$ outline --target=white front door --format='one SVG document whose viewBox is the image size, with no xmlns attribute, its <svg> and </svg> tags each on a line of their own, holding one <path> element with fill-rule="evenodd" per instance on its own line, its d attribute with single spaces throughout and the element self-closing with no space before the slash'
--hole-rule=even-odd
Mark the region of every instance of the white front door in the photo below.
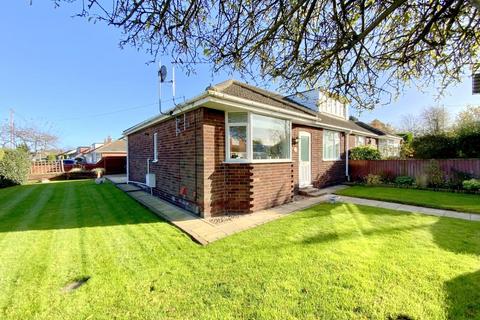
<svg viewBox="0 0 480 320">
<path fill-rule="evenodd" d="M 310 133 L 301 131 L 299 134 L 299 157 L 298 155 L 299 163 L 299 187 L 304 187 L 312 185 L 311 176 L 311 137 Z"/>
</svg>

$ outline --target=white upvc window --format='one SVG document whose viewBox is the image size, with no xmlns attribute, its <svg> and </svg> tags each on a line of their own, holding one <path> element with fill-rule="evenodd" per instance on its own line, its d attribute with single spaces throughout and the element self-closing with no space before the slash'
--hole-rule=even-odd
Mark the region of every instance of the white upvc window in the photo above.
<svg viewBox="0 0 480 320">
<path fill-rule="evenodd" d="M 356 146 L 362 146 L 366 145 L 366 138 L 363 136 L 356 136 Z"/>
<path fill-rule="evenodd" d="M 226 162 L 280 162 L 291 161 L 291 122 L 287 120 L 275 118 L 248 112 L 226 112 L 226 117 L 225 121 L 226 127 Z"/>
<path fill-rule="evenodd" d="M 153 162 L 158 162 L 158 142 L 157 138 L 158 134 L 156 133 L 154 133 L 153 136 Z"/>
<path fill-rule="evenodd" d="M 382 156 L 387 157 L 392 157 L 399 156 L 400 154 L 400 142 L 399 140 L 391 139 L 380 139 L 378 143 L 378 149 L 382 155 Z"/>
<path fill-rule="evenodd" d="M 331 161 L 332 160 L 340 160 L 341 158 L 340 132 L 325 130 L 324 129 L 323 138 L 323 160 Z"/>
</svg>

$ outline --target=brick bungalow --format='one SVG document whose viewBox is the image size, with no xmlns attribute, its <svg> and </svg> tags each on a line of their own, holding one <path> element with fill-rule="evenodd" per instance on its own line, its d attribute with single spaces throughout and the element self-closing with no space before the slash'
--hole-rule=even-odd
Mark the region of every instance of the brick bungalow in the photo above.
<svg viewBox="0 0 480 320">
<path fill-rule="evenodd" d="M 127 176 L 129 182 L 150 186 L 153 194 L 204 217 L 216 216 L 232 213 L 248 213 L 290 202 L 300 188 L 309 186 L 320 187 L 344 182 L 348 177 L 347 150 L 358 145 L 376 145 L 380 134 L 349 120 L 347 104 L 342 99 L 314 90 L 298 95 L 285 97 L 235 80 L 230 80 L 207 88 L 205 92 L 183 103 L 168 114 L 155 116 L 124 131 L 127 141 Z"/>
</svg>

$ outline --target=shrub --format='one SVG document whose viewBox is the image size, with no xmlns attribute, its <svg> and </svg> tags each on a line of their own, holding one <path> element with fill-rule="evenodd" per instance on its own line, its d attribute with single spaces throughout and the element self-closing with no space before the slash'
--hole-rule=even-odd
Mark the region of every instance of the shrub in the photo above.
<svg viewBox="0 0 480 320">
<path fill-rule="evenodd" d="M 436 159 L 455 158 L 457 154 L 456 138 L 443 134 L 439 134 L 437 135 L 427 135 L 415 138 L 412 142 L 412 147 L 414 151 L 414 157 L 421 159 Z"/>
<path fill-rule="evenodd" d="M 434 160 L 431 160 L 426 170 L 427 179 L 428 185 L 434 188 L 438 188 L 441 187 L 444 183 L 444 175 L 439 165 L 438 161 Z"/>
<path fill-rule="evenodd" d="M 428 178 L 426 174 L 421 174 L 415 177 L 415 184 L 416 186 L 424 188 L 428 186 Z"/>
<path fill-rule="evenodd" d="M 372 174 L 368 174 L 365 179 L 366 183 L 366 184 L 371 185 L 377 185 L 382 183 L 381 177 L 378 175 Z"/>
<path fill-rule="evenodd" d="M 472 191 L 476 191 L 480 190 L 480 180 L 478 179 L 469 179 L 471 180 L 467 180 L 463 181 L 463 187 L 465 190 Z"/>
<path fill-rule="evenodd" d="M 409 186 L 413 185 L 414 181 L 415 181 L 414 178 L 413 178 L 409 176 L 398 176 L 395 180 L 395 184 L 405 186 Z"/>
<path fill-rule="evenodd" d="M 479 146 L 480 136 L 480 132 L 463 132 L 458 135 L 457 140 L 458 157 L 469 158 L 480 158 L 480 150 Z"/>
<path fill-rule="evenodd" d="M 0 154 L 0 187 L 4 187 L 26 183 L 30 169 L 30 161 L 28 153 L 23 150 L 19 149 L 4 149 Z"/>
<path fill-rule="evenodd" d="M 104 175 L 105 171 L 105 169 L 103 168 L 95 168 L 91 170 L 91 172 L 95 173 L 97 177 L 98 178 L 102 177 Z"/>
<path fill-rule="evenodd" d="M 87 179 L 96 178 L 97 174 L 92 170 L 86 170 L 83 166 L 81 167 L 76 167 L 65 173 L 65 177 L 67 180 L 82 179 Z"/>
<path fill-rule="evenodd" d="M 380 160 L 381 158 L 380 152 L 376 148 L 369 146 L 360 146 L 358 147 L 352 148 L 349 152 L 350 157 L 348 157 L 352 160 Z"/>
<path fill-rule="evenodd" d="M 384 171 L 379 175 L 381 176 L 381 180 L 385 183 L 391 183 L 395 181 L 395 175 L 392 171 L 386 170 L 388 171 Z"/>
<path fill-rule="evenodd" d="M 473 178 L 473 175 L 469 173 L 456 170 L 454 168 L 450 168 L 452 173 L 450 177 L 448 177 L 447 182 L 446 181 L 448 187 L 452 189 L 459 189 L 463 188 L 463 183 L 465 180 L 469 180 Z"/>
</svg>

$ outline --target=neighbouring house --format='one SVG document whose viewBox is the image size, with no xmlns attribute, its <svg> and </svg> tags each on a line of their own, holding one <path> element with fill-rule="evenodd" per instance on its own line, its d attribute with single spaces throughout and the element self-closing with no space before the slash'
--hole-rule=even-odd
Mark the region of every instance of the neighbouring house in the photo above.
<svg viewBox="0 0 480 320">
<path fill-rule="evenodd" d="M 403 139 L 402 137 L 389 133 L 374 127 L 361 121 L 357 121 L 356 123 L 364 128 L 377 134 L 378 148 L 383 158 L 394 158 L 400 156 L 401 146 Z"/>
<path fill-rule="evenodd" d="M 57 160 L 71 159 L 75 158 L 74 157 L 77 153 L 77 149 L 71 149 L 64 152 L 58 154 L 57 156 Z"/>
<path fill-rule="evenodd" d="M 79 147 L 60 153 L 56 156 L 58 160 L 71 159 L 84 159 L 84 155 L 90 150 L 90 147 L 84 146 L 79 146 Z"/>
<path fill-rule="evenodd" d="M 88 150 L 82 156 L 86 163 L 96 163 L 101 160 L 101 155 L 97 150 L 105 144 L 103 143 L 92 143 Z"/>
<path fill-rule="evenodd" d="M 204 92 L 180 105 L 169 113 L 156 116 L 140 123 L 124 131 L 127 141 L 127 175 L 129 183 L 137 183 L 150 187 L 153 194 L 204 217 L 238 213 L 248 213 L 290 202 L 300 189 L 311 186 L 318 187 L 341 183 L 348 179 L 348 150 L 358 145 L 368 144 L 376 146 L 381 135 L 354 122 L 349 120 L 347 102 L 343 99 L 325 92 L 312 90 L 287 97 L 234 80 L 230 80 L 207 88 Z"/>
<path fill-rule="evenodd" d="M 114 173 L 126 173 L 126 156 L 127 158 L 126 142 L 125 138 L 114 140 L 107 138 L 104 143 L 99 143 L 97 147 L 91 149 L 85 153 L 84 157 L 88 164 L 94 164 L 98 167 L 103 167 L 107 173 L 111 174 Z"/>
</svg>

